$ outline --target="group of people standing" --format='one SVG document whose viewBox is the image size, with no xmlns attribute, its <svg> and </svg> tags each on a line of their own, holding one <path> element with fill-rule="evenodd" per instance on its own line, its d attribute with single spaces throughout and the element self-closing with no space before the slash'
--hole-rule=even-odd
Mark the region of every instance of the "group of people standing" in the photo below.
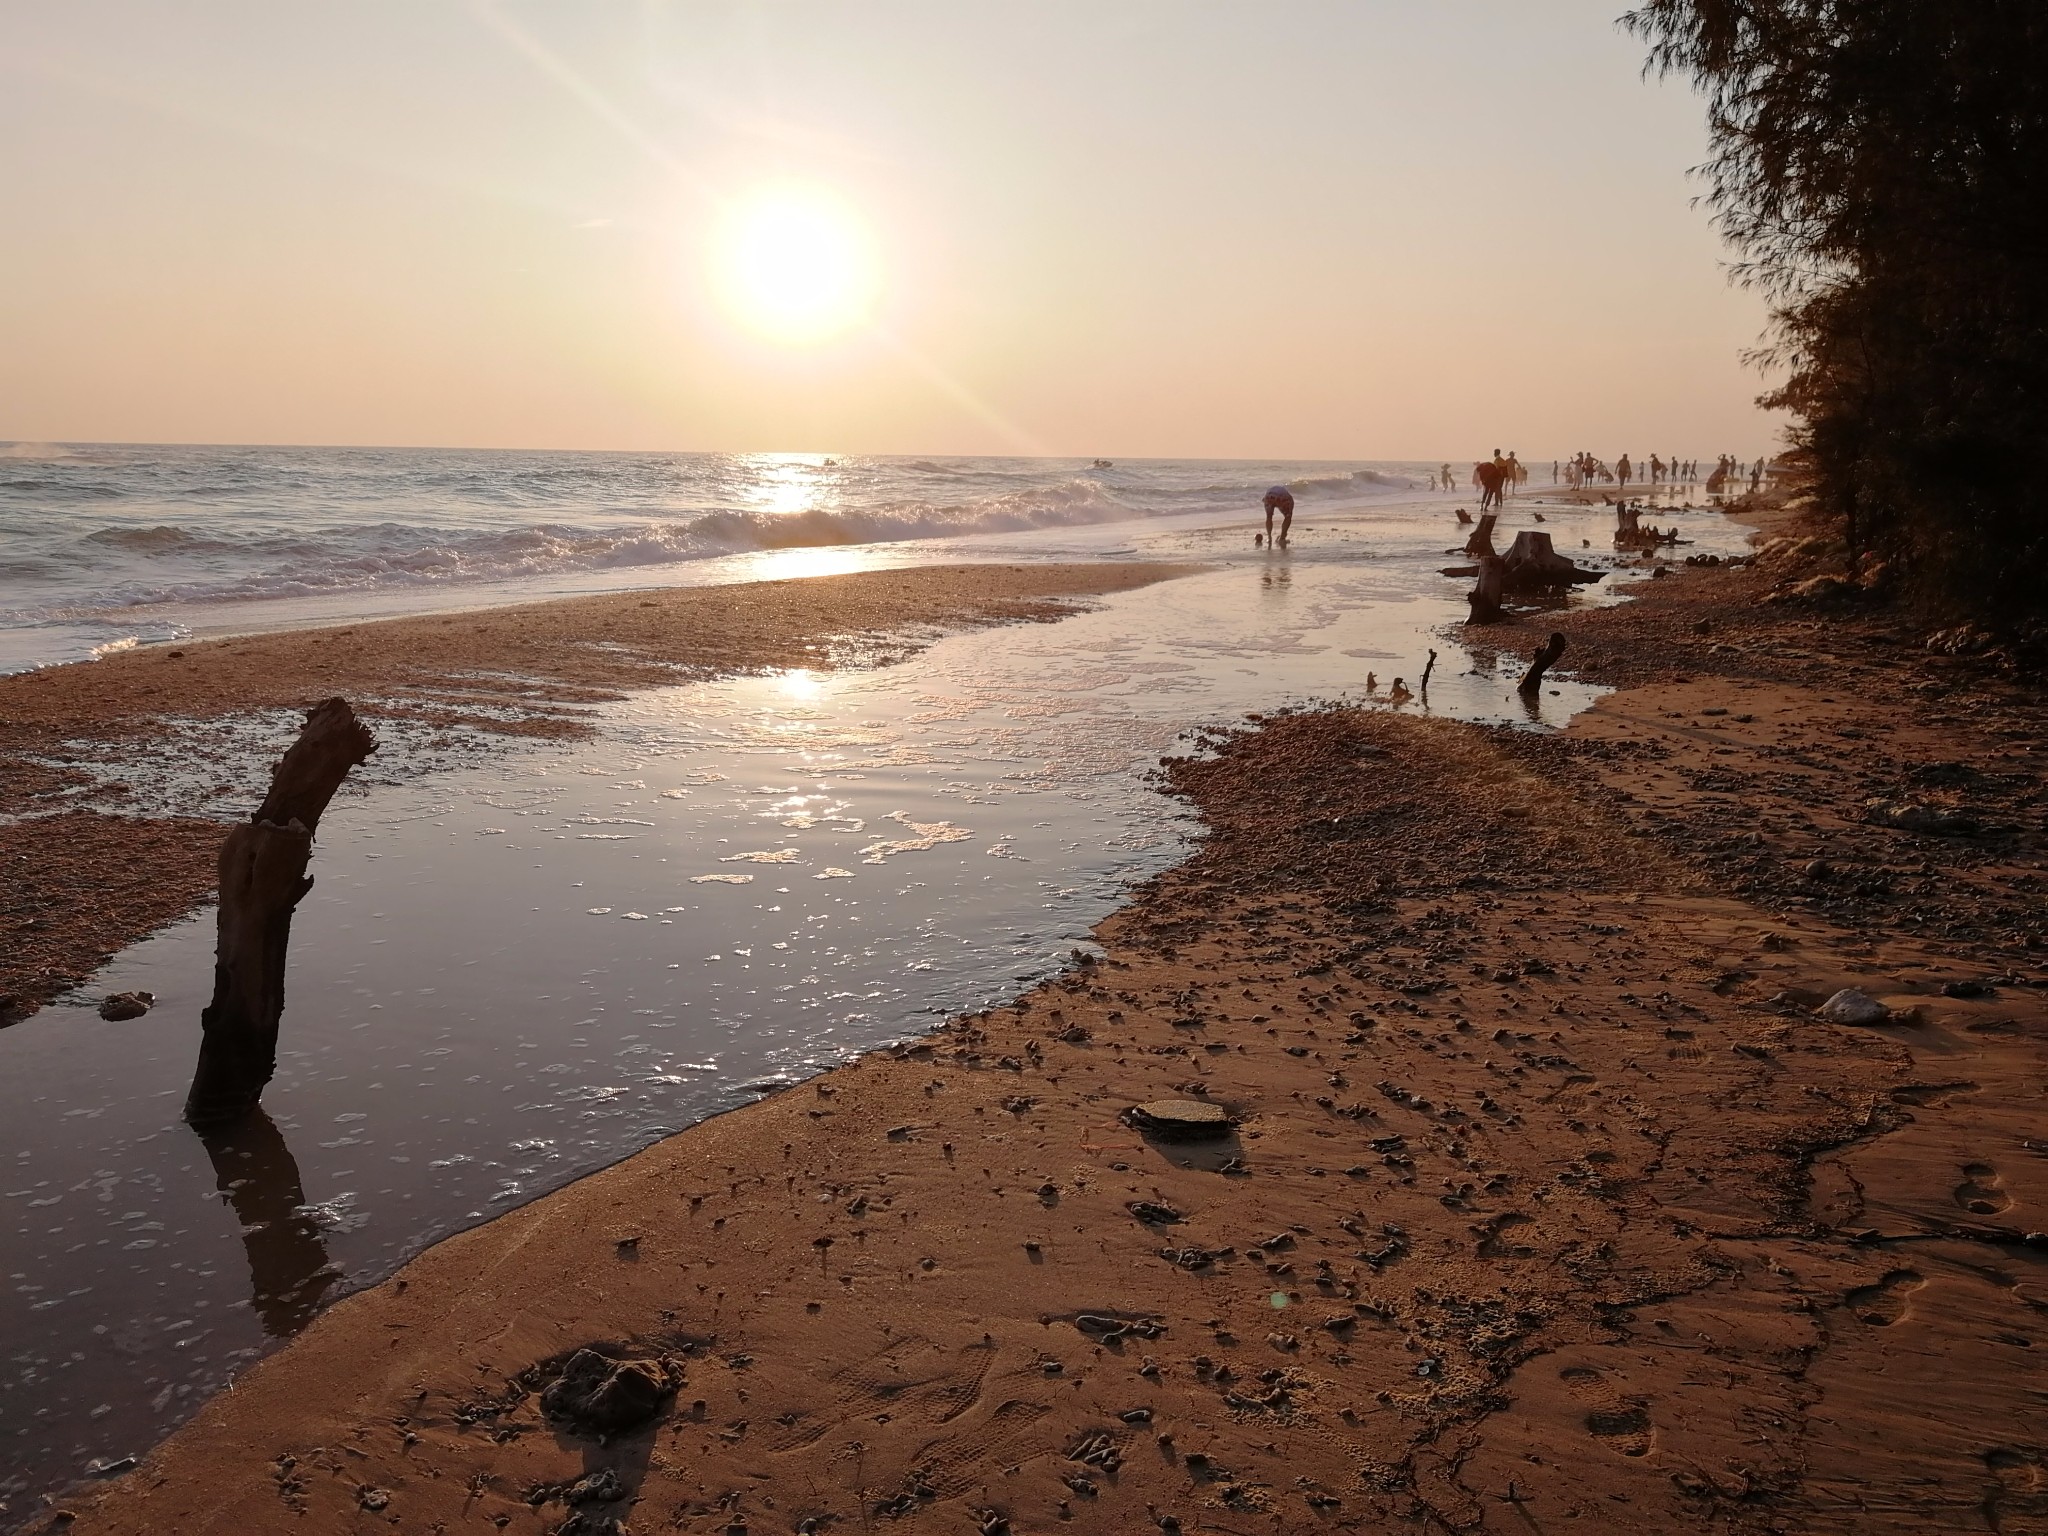
<svg viewBox="0 0 2048 1536">
<path fill-rule="evenodd" d="M 1598 484 L 1613 484 L 1625 489 L 1633 482 L 1653 486 L 1665 483 L 1677 485 L 1700 483 L 1700 461 L 1667 459 L 1653 453 L 1647 465 L 1633 461 L 1625 452 L 1611 465 L 1583 451 L 1566 460 L 1553 462 L 1552 483 L 1579 490 Z M 1766 460 L 1759 459 L 1746 467 L 1736 456 L 1723 454 L 1705 482 L 1709 494 L 1721 494 L 1746 475 L 1752 492 L 1759 488 L 1766 470 Z"/>
<path fill-rule="evenodd" d="M 1578 490 L 1605 483 L 1626 491 L 1633 482 L 1652 487 L 1668 483 L 1673 486 L 1699 483 L 1700 461 L 1668 459 L 1653 453 L 1646 464 L 1636 463 L 1625 451 L 1610 465 L 1585 451 L 1552 463 L 1552 484 Z M 1488 458 L 1473 463 L 1469 485 L 1480 492 L 1480 511 L 1495 510 L 1528 479 L 1528 470 L 1512 449 L 1505 455 L 1496 447 Z M 1745 474 L 1752 495 L 1759 489 L 1768 466 L 1763 458 L 1746 465 L 1735 456 L 1723 454 L 1704 482 L 1709 495 L 1721 495 L 1740 489 Z M 1286 485 L 1275 485 L 1264 495 L 1265 532 L 1256 542 L 1278 548 L 1287 547 L 1294 511 L 1294 497 Z M 1458 488 L 1448 461 L 1426 476 L 1431 489 L 1449 492 Z M 1277 514 L 1281 525 L 1276 538 L 1273 524 Z"/>
</svg>

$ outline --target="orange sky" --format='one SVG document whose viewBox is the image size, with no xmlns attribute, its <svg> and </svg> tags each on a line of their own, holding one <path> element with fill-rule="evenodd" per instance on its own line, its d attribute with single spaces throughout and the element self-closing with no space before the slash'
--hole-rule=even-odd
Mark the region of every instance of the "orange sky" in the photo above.
<svg viewBox="0 0 2048 1536">
<path fill-rule="evenodd" d="M 1358 458 L 1468 457 L 1495 444 L 1541 459 L 1574 450 L 1758 451 L 1773 439 L 1739 354 L 1761 331 L 1761 302 L 1729 286 L 1687 168 L 1705 157 L 1700 103 L 1677 84 L 1645 83 L 1612 1 L 1116 0 L 611 3 L 355 0 L 344 6 L 279 6 L 272 0 L 71 0 L 10 8 L 0 47 L 0 439 Z M 824 337 L 771 334 L 735 291 L 734 262 L 759 260 L 733 222 L 765 189 L 787 186 L 836 208 L 865 276 L 837 286 L 834 229 L 799 241 L 860 314 Z"/>
</svg>

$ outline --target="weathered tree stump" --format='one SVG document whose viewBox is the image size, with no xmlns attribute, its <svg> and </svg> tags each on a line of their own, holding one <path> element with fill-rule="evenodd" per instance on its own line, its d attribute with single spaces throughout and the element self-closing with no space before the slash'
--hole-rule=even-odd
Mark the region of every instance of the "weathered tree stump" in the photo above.
<svg viewBox="0 0 2048 1536">
<path fill-rule="evenodd" d="M 203 1131 L 232 1125 L 255 1108 L 273 1073 L 292 914 L 313 883 L 306 873 L 318 820 L 349 771 L 375 750 L 376 742 L 343 699 L 333 698 L 312 709 L 299 738 L 276 766 L 268 793 L 249 823 L 234 827 L 224 841 L 219 860 L 219 902 L 214 996 L 202 1014 L 202 1047 L 185 1108 L 186 1121 Z"/>
<path fill-rule="evenodd" d="M 1492 556 L 1496 554 L 1493 544 L 1492 537 L 1498 514 L 1489 512 L 1483 513 L 1463 549 L 1463 553 L 1470 556 Z"/>
<path fill-rule="evenodd" d="M 1473 521 L 1470 513 L 1465 508 L 1457 508 L 1456 513 L 1457 522 L 1461 526 L 1470 526 Z"/>
<path fill-rule="evenodd" d="M 1555 551 L 1550 533 L 1526 530 L 1518 533 L 1504 559 L 1506 588 L 1511 591 L 1544 590 L 1600 581 L 1602 573 L 1582 569 Z"/>
<path fill-rule="evenodd" d="M 1562 632 L 1553 632 L 1546 643 L 1535 652 L 1530 665 L 1518 684 L 1518 691 L 1525 695 L 1533 694 L 1539 691 L 1546 672 L 1562 655 L 1566 647 L 1566 638 Z"/>
<path fill-rule="evenodd" d="M 1617 503 L 1617 527 L 1614 537 L 1615 548 L 1645 550 L 1670 545 L 1677 545 L 1680 541 L 1677 526 L 1662 531 L 1653 525 L 1643 526 L 1640 521 L 1644 509 L 1641 504 Z"/>
<path fill-rule="evenodd" d="M 1501 618 L 1506 566 L 1501 557 L 1489 553 L 1480 558 L 1476 583 L 1468 598 L 1470 610 L 1467 622 L 1481 624 L 1496 622 Z"/>
</svg>

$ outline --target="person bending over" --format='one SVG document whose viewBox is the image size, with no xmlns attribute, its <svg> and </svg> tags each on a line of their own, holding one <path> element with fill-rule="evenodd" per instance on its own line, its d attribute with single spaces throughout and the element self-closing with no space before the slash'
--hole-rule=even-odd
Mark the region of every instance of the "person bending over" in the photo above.
<svg viewBox="0 0 2048 1536">
<path fill-rule="evenodd" d="M 1275 485 L 1266 492 L 1263 498 L 1266 541 L 1279 547 L 1287 547 L 1295 505 L 1291 491 L 1285 485 Z M 1276 512 L 1280 514 L 1282 521 L 1278 539 L 1274 540 L 1273 525 Z"/>
</svg>

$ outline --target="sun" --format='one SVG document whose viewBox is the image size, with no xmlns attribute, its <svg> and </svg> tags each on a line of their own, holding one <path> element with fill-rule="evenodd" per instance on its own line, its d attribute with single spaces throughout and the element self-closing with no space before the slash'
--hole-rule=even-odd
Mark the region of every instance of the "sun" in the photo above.
<svg viewBox="0 0 2048 1536">
<path fill-rule="evenodd" d="M 815 343 L 842 334 L 869 319 L 880 292 L 880 274 L 874 240 L 863 219 L 843 201 L 823 189 L 801 186 L 763 188 L 735 204 L 718 226 L 713 251 L 714 276 L 721 301 L 736 322 L 770 339 L 791 344 Z"/>
</svg>

